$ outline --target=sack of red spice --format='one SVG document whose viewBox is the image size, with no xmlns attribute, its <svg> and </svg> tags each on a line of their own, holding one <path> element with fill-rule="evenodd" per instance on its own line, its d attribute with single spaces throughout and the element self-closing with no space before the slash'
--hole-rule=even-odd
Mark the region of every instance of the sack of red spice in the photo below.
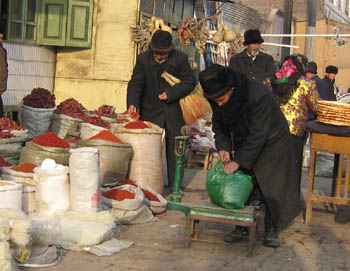
<svg viewBox="0 0 350 271">
<path fill-rule="evenodd" d="M 125 179 L 128 173 L 129 166 L 133 153 L 132 145 L 124 143 L 118 138 L 114 135 L 108 131 L 102 131 L 98 135 L 88 138 L 90 139 L 81 140 L 76 143 L 76 147 L 93 147 L 99 149 L 99 159 L 101 182 L 102 185 L 114 183 L 118 182 L 120 180 Z"/>
<path fill-rule="evenodd" d="M 19 166 L 6 167 L 2 168 L 1 177 L 1 179 L 6 180 L 14 181 L 16 182 L 33 183 L 33 177 L 34 173 L 33 171 L 36 166 L 35 164 L 29 163 L 24 163 L 26 164 L 22 164 Z"/>
<path fill-rule="evenodd" d="M 39 165 L 40 165 L 45 158 L 50 158 L 54 160 L 57 164 L 68 165 L 69 157 L 69 148 L 63 148 L 44 146 L 35 143 L 31 141 L 27 142 L 21 152 L 19 162 L 20 164 L 27 163 L 33 163 Z"/>
<path fill-rule="evenodd" d="M 140 188 L 143 192 L 145 195 L 145 201 L 146 205 L 148 205 L 154 214 L 159 214 L 165 212 L 167 208 L 167 200 L 159 193 L 153 189 L 151 187 L 142 185 Z"/>
<path fill-rule="evenodd" d="M 145 197 L 142 191 L 138 188 L 134 186 L 130 185 L 123 185 L 118 187 L 110 189 L 111 188 L 103 189 L 102 192 L 102 203 L 110 207 L 118 209 L 127 210 L 136 210 L 142 207 L 144 204 Z M 124 198 L 123 200 L 119 200 L 108 197 L 114 193 L 113 190 L 118 190 L 125 191 L 129 193 L 134 195 L 134 198 Z"/>
<path fill-rule="evenodd" d="M 130 179 L 127 179 L 119 181 L 119 184 L 123 184 L 123 185 L 127 184 L 139 187 L 144 194 L 145 196 L 145 202 L 147 206 L 149 206 L 153 213 L 156 214 L 162 213 L 166 211 L 167 207 L 167 201 L 163 196 L 153 189 L 151 187 L 143 185 L 139 186 L 131 180 Z"/>
<path fill-rule="evenodd" d="M 162 193 L 163 189 L 163 178 L 162 146 L 161 142 L 162 138 L 163 129 L 156 125 L 150 122 L 144 121 L 144 123 L 150 128 L 140 129 L 128 129 L 124 127 L 113 127 L 110 131 L 124 142 L 131 144 L 134 152 L 131 162 L 129 178 L 135 181 L 137 185 L 145 185 L 150 187 L 159 193 Z"/>
</svg>

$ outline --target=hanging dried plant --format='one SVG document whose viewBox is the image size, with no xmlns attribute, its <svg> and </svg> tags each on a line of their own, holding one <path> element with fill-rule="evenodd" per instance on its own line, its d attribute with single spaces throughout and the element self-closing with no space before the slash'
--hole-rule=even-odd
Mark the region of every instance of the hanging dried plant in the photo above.
<svg viewBox="0 0 350 271">
<path fill-rule="evenodd" d="M 138 44 L 141 52 L 147 50 L 150 42 L 151 40 L 151 34 L 149 30 L 151 25 L 151 21 L 147 19 L 142 16 L 141 15 L 140 23 L 138 24 L 134 27 L 130 27 L 132 39 L 134 42 Z"/>
</svg>

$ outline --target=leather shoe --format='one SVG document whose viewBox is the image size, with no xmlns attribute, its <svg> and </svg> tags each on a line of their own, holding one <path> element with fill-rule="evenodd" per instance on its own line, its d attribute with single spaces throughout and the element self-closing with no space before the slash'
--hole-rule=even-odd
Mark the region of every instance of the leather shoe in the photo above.
<svg viewBox="0 0 350 271">
<path fill-rule="evenodd" d="M 241 226 L 238 225 L 232 233 L 232 235 L 229 235 L 224 238 L 224 241 L 228 243 L 237 243 L 247 239 L 249 235 L 249 228 Z"/>
<path fill-rule="evenodd" d="M 264 245 L 268 247 L 273 247 L 275 248 L 280 247 L 280 240 L 279 240 L 277 232 L 275 230 L 271 230 L 267 232 L 265 232 L 264 239 Z"/>
</svg>

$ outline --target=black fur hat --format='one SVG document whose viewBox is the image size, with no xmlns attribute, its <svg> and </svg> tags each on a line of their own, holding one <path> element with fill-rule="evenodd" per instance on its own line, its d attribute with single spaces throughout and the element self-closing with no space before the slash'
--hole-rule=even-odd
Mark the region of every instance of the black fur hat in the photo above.
<svg viewBox="0 0 350 271">
<path fill-rule="evenodd" d="M 307 71 L 305 71 L 313 74 L 317 74 L 317 64 L 314 62 L 310 62 L 309 61 Z"/>
<path fill-rule="evenodd" d="M 330 73 L 337 74 L 338 72 L 338 68 L 336 66 L 330 65 L 326 67 L 326 73 Z"/>
<path fill-rule="evenodd" d="M 252 30 L 247 30 L 244 34 L 244 40 L 243 45 L 247 45 L 257 43 L 261 44 L 265 41 L 262 39 L 260 31 L 256 29 L 250 29 Z"/>
<path fill-rule="evenodd" d="M 160 54 L 166 54 L 173 50 L 174 47 L 172 41 L 172 37 L 170 33 L 166 31 L 161 30 L 157 30 L 153 35 L 150 43 L 150 47 L 151 51 Z"/>
<path fill-rule="evenodd" d="M 232 87 L 232 83 L 231 76 L 227 68 L 217 64 L 215 64 L 204 70 L 199 73 L 199 80 L 201 85 L 203 89 L 204 95 L 205 97 L 213 99 L 218 98 L 222 96 Z"/>
</svg>

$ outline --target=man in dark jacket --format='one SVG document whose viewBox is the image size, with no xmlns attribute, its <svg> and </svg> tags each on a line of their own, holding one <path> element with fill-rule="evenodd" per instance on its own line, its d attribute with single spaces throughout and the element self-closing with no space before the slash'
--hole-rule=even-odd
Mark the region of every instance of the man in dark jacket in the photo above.
<svg viewBox="0 0 350 271">
<path fill-rule="evenodd" d="M 127 100 L 128 112 L 133 113 L 139 111 L 141 120 L 149 121 L 154 123 L 165 129 L 168 176 L 168 184 L 171 188 L 174 182 L 175 168 L 175 159 L 174 148 L 175 146 L 174 137 L 179 136 L 181 127 L 185 125 L 180 105 L 179 100 L 189 94 L 195 87 L 196 83 L 196 79 L 188 61 L 188 56 L 180 51 L 175 49 L 172 43 L 172 37 L 167 31 L 158 30 L 153 36 L 151 41 L 149 50 L 140 54 L 137 59 L 130 82 L 127 89 Z M 165 71 L 181 80 L 181 83 L 171 86 L 160 76 Z"/>
<path fill-rule="evenodd" d="M 7 55 L 6 49 L 3 47 L 2 43 L 4 38 L 5 32 L 5 27 L 2 25 L 0 25 L 0 117 L 3 117 L 3 105 L 2 94 L 6 91 L 7 87 L 8 72 Z"/>
<path fill-rule="evenodd" d="M 325 83 L 317 74 L 317 64 L 314 62 L 309 62 L 308 65 L 308 69 L 306 72 L 306 77 L 312 80 L 313 81 L 315 81 L 317 90 L 319 95 L 322 100 L 329 100 L 329 94 L 328 87 Z"/>
<path fill-rule="evenodd" d="M 225 172 L 229 174 L 241 169 L 251 175 L 256 183 L 254 192 L 259 191 L 266 204 L 265 223 L 265 235 L 264 242 L 266 246 L 278 247 L 280 244 L 276 230 L 282 230 L 299 212 L 300 193 L 296 173 L 294 153 L 287 122 L 271 93 L 260 81 L 250 79 L 246 76 L 234 70 L 217 65 L 213 65 L 199 74 L 199 80 L 206 96 L 210 103 L 213 111 L 212 121 L 216 147 L 219 151 L 219 158 L 225 165 Z M 230 154 L 233 149 L 234 153 L 233 159 Z"/>
<path fill-rule="evenodd" d="M 337 99 L 337 95 L 339 91 L 335 84 L 335 77 L 338 72 L 338 68 L 335 66 L 330 65 L 326 67 L 326 70 L 325 77 L 322 79 L 326 86 L 325 88 L 325 92 L 328 94 L 328 98 L 325 100 L 336 101 Z"/>
<path fill-rule="evenodd" d="M 249 30 L 244 33 L 244 44 L 246 48 L 242 52 L 231 57 L 229 67 L 242 73 L 253 79 L 263 81 L 267 78 L 272 77 L 275 71 L 275 68 L 273 58 L 271 55 L 261 52 L 260 49 L 261 45 L 264 41 L 262 38 L 259 30 Z"/>
</svg>

